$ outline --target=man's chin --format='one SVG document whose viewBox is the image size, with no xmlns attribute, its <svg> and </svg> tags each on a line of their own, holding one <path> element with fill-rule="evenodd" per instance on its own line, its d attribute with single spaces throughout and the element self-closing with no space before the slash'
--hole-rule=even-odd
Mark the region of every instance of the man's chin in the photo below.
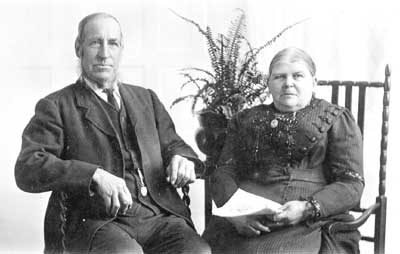
<svg viewBox="0 0 400 254">
<path fill-rule="evenodd" d="M 113 83 L 115 80 L 116 79 L 114 75 L 95 75 L 88 78 L 90 79 L 90 80 L 96 83 L 99 87 L 100 88 L 106 87 L 107 85 L 108 84 Z"/>
</svg>

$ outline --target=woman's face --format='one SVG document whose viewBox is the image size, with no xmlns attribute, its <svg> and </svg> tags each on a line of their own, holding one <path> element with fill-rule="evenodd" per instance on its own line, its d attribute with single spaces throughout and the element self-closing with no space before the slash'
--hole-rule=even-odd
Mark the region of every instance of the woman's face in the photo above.
<svg viewBox="0 0 400 254">
<path fill-rule="evenodd" d="M 307 64 L 303 61 L 299 60 L 294 62 L 287 59 L 282 59 L 275 63 L 272 68 L 268 82 L 269 89 L 272 95 L 275 107 L 279 110 L 285 112 L 295 112 L 305 107 L 310 101 L 316 85 L 316 78 L 311 74 Z"/>
</svg>

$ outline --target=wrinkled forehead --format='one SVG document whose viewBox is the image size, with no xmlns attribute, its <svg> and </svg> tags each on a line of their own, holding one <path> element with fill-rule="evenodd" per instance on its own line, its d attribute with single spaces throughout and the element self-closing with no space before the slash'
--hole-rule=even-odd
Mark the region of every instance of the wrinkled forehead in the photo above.
<svg viewBox="0 0 400 254">
<path fill-rule="evenodd" d="M 86 24 L 84 28 L 83 33 L 85 39 L 102 38 L 112 39 L 121 41 L 120 40 L 122 39 L 122 35 L 121 28 L 119 24 L 114 18 L 110 17 L 99 16 L 92 19 Z"/>
</svg>

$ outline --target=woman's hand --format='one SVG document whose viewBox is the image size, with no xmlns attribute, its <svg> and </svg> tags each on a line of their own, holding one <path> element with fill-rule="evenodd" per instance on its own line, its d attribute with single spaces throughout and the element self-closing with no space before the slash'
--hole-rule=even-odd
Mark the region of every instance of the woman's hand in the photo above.
<svg viewBox="0 0 400 254">
<path fill-rule="evenodd" d="M 300 201 L 296 200 L 294 201 L 290 201 L 286 203 L 280 208 L 281 212 L 279 212 L 275 215 L 274 215 L 273 219 L 275 222 L 279 222 L 288 225 L 295 225 L 299 223 L 305 219 L 309 214 L 309 208 L 307 205 L 307 201 Z"/>
<path fill-rule="evenodd" d="M 261 234 L 261 232 L 270 232 L 270 229 L 262 223 L 262 217 L 259 216 L 261 215 L 247 215 L 245 216 L 231 217 L 227 218 L 234 226 L 238 232 L 240 234 L 248 237 L 252 237 L 257 236 Z"/>
</svg>

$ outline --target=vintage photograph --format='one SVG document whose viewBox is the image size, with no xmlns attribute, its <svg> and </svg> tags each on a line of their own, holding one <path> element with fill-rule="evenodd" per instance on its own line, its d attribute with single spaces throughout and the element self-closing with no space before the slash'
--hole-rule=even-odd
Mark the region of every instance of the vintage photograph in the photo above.
<svg viewBox="0 0 400 254">
<path fill-rule="evenodd" d="M 205 0 L 92 0 L 86 1 L 70 0 L 0 1 L 1 52 L 4 93 L 1 102 L 1 160 L 4 168 L 0 174 L 0 253 L 227 253 L 297 253 L 318 254 L 353 253 L 371 254 L 396 253 L 397 247 L 399 174 L 397 168 L 400 162 L 396 147 L 400 125 L 398 73 L 400 68 L 398 44 L 400 40 L 395 28 L 399 21 L 396 1 L 335 1 Z"/>
</svg>

